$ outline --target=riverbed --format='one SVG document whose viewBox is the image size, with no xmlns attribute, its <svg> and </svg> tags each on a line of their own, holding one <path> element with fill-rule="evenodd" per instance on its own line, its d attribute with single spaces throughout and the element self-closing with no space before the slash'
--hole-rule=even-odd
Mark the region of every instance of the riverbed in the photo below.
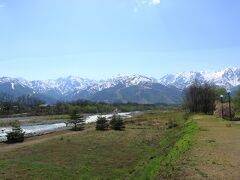
<svg viewBox="0 0 240 180">
<path fill-rule="evenodd" d="M 36 136 L 57 131 L 66 129 L 66 123 L 62 122 L 58 122 L 58 123 L 35 125 L 25 125 L 21 126 L 21 127 L 25 133 L 25 136 L 28 137 Z M 3 142 L 7 140 L 6 136 L 8 132 L 9 132 L 13 131 L 11 127 L 1 127 L 0 130 L 0 142 Z M 123 119 L 130 118 L 135 115 L 139 113 L 140 112 L 127 112 L 125 113 L 119 113 L 118 115 L 122 117 Z M 97 121 L 97 119 L 100 115 L 90 115 L 85 118 L 87 124 L 88 123 L 93 123 Z M 110 120 L 113 115 L 114 114 L 105 114 L 107 115 L 102 115 L 100 116 L 105 117 L 109 120 Z"/>
</svg>

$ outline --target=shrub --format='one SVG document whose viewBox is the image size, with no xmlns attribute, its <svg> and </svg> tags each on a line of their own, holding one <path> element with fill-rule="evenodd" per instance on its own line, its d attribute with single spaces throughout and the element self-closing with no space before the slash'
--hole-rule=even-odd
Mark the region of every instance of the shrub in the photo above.
<svg viewBox="0 0 240 180">
<path fill-rule="evenodd" d="M 123 119 L 119 116 L 114 115 L 112 118 L 111 122 L 110 120 L 110 125 L 112 129 L 117 130 L 121 130 L 125 129 L 125 127 Z"/>
<path fill-rule="evenodd" d="M 24 133 L 21 127 L 20 128 L 20 123 L 16 121 L 16 123 L 15 121 L 12 125 L 12 131 L 8 133 L 7 134 L 7 141 L 8 143 L 12 143 L 23 142 L 24 140 L 25 131 Z"/>
<path fill-rule="evenodd" d="M 178 122 L 177 124 L 176 120 L 171 119 L 171 121 L 170 119 L 168 123 L 166 123 L 167 129 L 170 129 L 178 127 Z"/>
<path fill-rule="evenodd" d="M 185 111 L 183 115 L 184 120 L 188 120 L 190 116 L 190 111 L 186 110 Z"/>
<path fill-rule="evenodd" d="M 108 129 L 109 127 L 109 125 L 107 119 L 104 117 L 98 117 L 96 124 L 96 130 L 98 130 L 103 131 Z"/>
</svg>

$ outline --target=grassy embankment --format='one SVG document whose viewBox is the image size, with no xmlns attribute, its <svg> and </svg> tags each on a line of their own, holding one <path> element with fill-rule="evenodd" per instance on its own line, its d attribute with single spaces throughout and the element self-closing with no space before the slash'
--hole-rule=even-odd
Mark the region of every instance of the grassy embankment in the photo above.
<svg viewBox="0 0 240 180">
<path fill-rule="evenodd" d="M 4 152 L 0 154 L 0 177 L 4 178 L 31 179 L 81 179 L 136 179 L 155 179 L 159 177 L 173 177 L 176 168 L 178 168 L 177 163 L 185 152 L 191 147 L 193 137 L 197 129 L 197 124 L 192 121 L 185 121 L 181 113 L 173 111 L 164 112 L 158 111 L 151 111 L 134 118 L 127 120 L 126 131 L 112 131 L 98 132 L 94 130 L 94 125 L 90 125 L 86 130 L 75 134 L 67 135 L 60 135 L 40 143 L 35 144 L 28 143 L 27 147 L 16 148 L 8 152 Z M 179 126 L 168 130 L 166 124 L 171 120 L 175 121 Z"/>
<path fill-rule="evenodd" d="M 195 135 L 198 130 L 198 126 L 197 123 L 191 120 L 185 121 L 182 116 L 183 115 L 179 115 L 177 118 L 177 122 L 179 125 L 179 127 L 171 130 L 167 131 L 163 137 L 160 142 L 160 150 L 153 158 L 153 160 L 149 161 L 147 166 L 143 166 L 143 167 L 139 169 L 143 171 L 141 173 L 139 170 L 139 174 L 137 174 L 136 179 L 155 179 L 162 178 L 164 179 L 169 178 L 173 178 L 177 175 L 176 174 L 180 168 L 180 164 L 179 163 L 182 159 L 185 153 L 186 152 L 192 147 L 193 143 L 193 139 Z"/>
</svg>

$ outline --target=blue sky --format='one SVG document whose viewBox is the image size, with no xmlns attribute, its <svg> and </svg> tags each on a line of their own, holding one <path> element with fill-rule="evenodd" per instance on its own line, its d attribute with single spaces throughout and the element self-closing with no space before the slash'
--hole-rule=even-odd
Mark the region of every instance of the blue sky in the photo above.
<svg viewBox="0 0 240 180">
<path fill-rule="evenodd" d="M 0 76 L 23 77 L 29 79 L 46 79 L 74 75 L 96 79 L 103 79 L 118 74 L 140 74 L 157 77 L 170 73 L 193 70 L 219 70 L 230 66 L 239 67 L 240 63 L 240 0 L 226 0 L 160 0 L 93 0 L 89 1 L 77 0 L 0 0 Z"/>
</svg>

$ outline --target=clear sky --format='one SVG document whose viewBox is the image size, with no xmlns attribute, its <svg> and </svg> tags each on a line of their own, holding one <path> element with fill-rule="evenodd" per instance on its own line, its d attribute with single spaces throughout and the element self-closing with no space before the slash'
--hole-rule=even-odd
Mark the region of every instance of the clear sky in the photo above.
<svg viewBox="0 0 240 180">
<path fill-rule="evenodd" d="M 0 0 L 0 76 L 23 77 L 27 79 L 49 79 L 73 75 L 95 79 L 104 79 L 119 74 L 142 74 L 158 78 L 168 73 L 193 70 L 217 70 L 229 67 L 240 67 L 240 0 L 234 0 L 139 0 Z"/>
</svg>

